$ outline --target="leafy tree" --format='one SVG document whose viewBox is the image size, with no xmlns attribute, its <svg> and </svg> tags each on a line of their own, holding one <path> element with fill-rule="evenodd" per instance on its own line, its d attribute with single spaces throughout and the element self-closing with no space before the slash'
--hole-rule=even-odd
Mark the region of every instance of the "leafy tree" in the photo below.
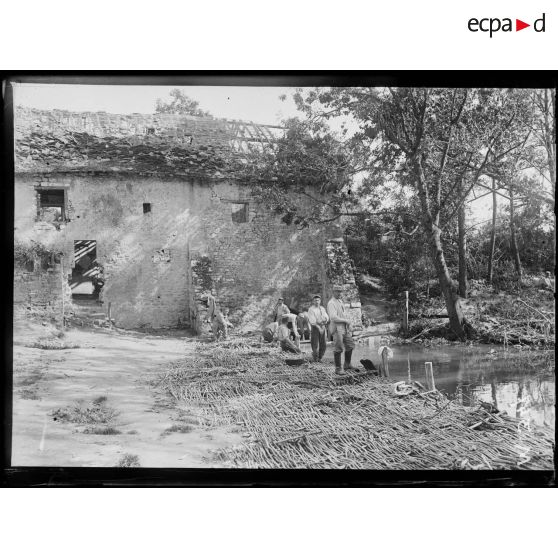
<svg viewBox="0 0 558 558">
<path fill-rule="evenodd" d="M 166 114 L 176 114 L 196 116 L 211 116 L 210 113 L 199 108 L 199 103 L 185 94 L 182 90 L 175 88 L 169 92 L 171 99 L 166 102 L 159 98 L 156 102 L 155 113 Z"/>
<path fill-rule="evenodd" d="M 327 90 L 315 90 L 303 98 L 301 91 L 295 100 L 311 119 L 332 117 L 349 113 L 359 126 L 348 142 L 365 162 L 374 183 L 392 179 L 408 187 L 416 208 L 415 215 L 420 221 L 422 232 L 428 240 L 432 259 L 446 304 L 451 327 L 459 338 L 466 337 L 467 331 L 445 257 L 443 240 L 454 225 L 454 219 L 482 177 L 493 167 L 505 164 L 508 154 L 521 147 L 513 123 L 518 120 L 517 105 L 511 96 L 497 90 L 386 88 L 331 88 Z M 506 146 L 496 153 L 496 145 Z"/>
<path fill-rule="evenodd" d="M 533 167 L 538 170 L 542 178 L 542 191 L 539 195 L 551 208 L 555 208 L 556 176 L 556 167 L 557 163 L 556 152 L 556 90 L 534 90 L 532 94 L 535 108 L 535 117 L 533 123 L 533 141 L 535 148 L 532 160 Z M 554 232 L 553 237 L 552 250 L 555 259 L 556 247 L 556 239 L 555 235 L 556 223 L 556 215 L 553 211 Z"/>
<path fill-rule="evenodd" d="M 307 227 L 311 224 L 331 222 L 342 216 L 357 215 L 356 211 L 351 211 L 352 203 L 350 189 L 354 173 L 354 162 L 350 150 L 341 142 L 322 124 L 317 123 L 312 125 L 295 118 L 284 121 L 285 131 L 284 135 L 264 148 L 260 146 L 254 149 L 249 157 L 249 164 L 244 166 L 242 177 L 251 184 L 256 198 L 280 215 L 286 224 L 293 223 L 301 228 Z M 302 198 L 308 203 L 300 203 Z"/>
<path fill-rule="evenodd" d="M 465 296 L 468 262 L 464 214 L 465 204 L 484 189 L 510 199 L 523 187 L 521 178 L 528 164 L 533 110 L 527 92 L 516 90 L 467 89 L 368 88 L 357 87 L 298 90 L 294 98 L 298 106 L 306 115 L 306 121 L 291 122 L 284 139 L 271 153 L 254 178 L 263 197 L 276 203 L 276 208 L 292 221 L 306 225 L 311 222 L 324 222 L 350 216 L 379 219 L 387 228 L 394 226 L 394 233 L 411 245 L 414 234 L 427 245 L 446 305 L 451 328 L 463 340 L 471 330 L 463 318 L 447 259 L 447 249 L 452 248 L 452 261 L 460 262 L 460 292 Z M 300 184 L 305 196 L 313 197 L 316 188 L 320 194 L 310 212 L 298 203 L 294 194 Z M 336 136 L 328 131 L 327 121 L 340 116 L 353 121 Z M 511 244 L 517 244 L 514 230 L 519 220 L 513 214 L 509 221 Z M 520 269 L 519 253 L 516 249 L 516 267 Z M 459 249 L 453 253 L 454 241 Z"/>
<path fill-rule="evenodd" d="M 495 163 L 489 165 L 485 178 L 490 178 L 493 201 L 493 214 L 491 236 L 491 248 L 488 261 L 488 279 L 492 282 L 493 261 L 496 231 L 497 201 L 498 197 L 504 197 L 508 202 L 509 220 L 508 218 L 510 255 L 514 264 L 516 275 L 521 279 L 522 267 L 518 237 L 527 225 L 516 213 L 515 209 L 537 199 L 551 207 L 554 206 L 555 163 L 555 145 L 551 139 L 555 137 L 555 130 L 549 117 L 553 116 L 552 98 L 547 90 L 512 90 L 500 92 L 508 104 L 513 105 L 514 117 L 510 123 L 508 134 L 495 144 L 493 151 Z M 483 188 L 487 187 L 481 178 L 478 185 Z M 538 172 L 540 181 L 533 179 Z"/>
</svg>

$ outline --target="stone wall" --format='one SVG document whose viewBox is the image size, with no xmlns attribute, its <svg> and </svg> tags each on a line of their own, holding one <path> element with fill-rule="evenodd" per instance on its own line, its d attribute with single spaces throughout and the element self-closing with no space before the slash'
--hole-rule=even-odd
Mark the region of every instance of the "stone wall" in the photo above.
<svg viewBox="0 0 558 558">
<path fill-rule="evenodd" d="M 279 218 L 250 198 L 250 191 L 237 183 L 244 164 L 246 141 L 272 141 L 279 129 L 234 121 L 174 115 L 122 115 L 41 110 L 17 107 L 15 113 L 15 240 L 41 242 L 47 249 L 64 253 L 62 265 L 66 275 L 71 274 L 75 240 L 96 240 L 98 262 L 104 269 L 105 285 L 100 295 L 106 313 L 109 302 L 116 325 L 125 328 L 158 328 L 188 326 L 202 332 L 205 315 L 201 297 L 212 290 L 222 308 L 230 308 L 230 319 L 242 331 L 258 329 L 267 322 L 279 294 L 291 308 L 300 311 L 308 307 L 315 292 L 328 301 L 331 281 L 343 280 L 357 321 L 357 299 L 347 254 L 341 254 L 328 239 L 336 235 L 327 227 L 312 227 L 302 230 L 281 222 Z M 38 192 L 47 188 L 64 190 L 66 221 L 51 223 L 38 220 Z M 57 296 L 47 273 L 27 280 L 41 301 Z M 18 305 L 34 298 L 18 293 Z M 345 266 L 346 276 L 336 276 L 338 265 Z M 150 204 L 150 211 L 144 211 L 143 204 Z"/>
<path fill-rule="evenodd" d="M 328 231 L 322 228 L 297 229 L 284 223 L 250 198 L 248 190 L 232 182 L 213 182 L 90 172 L 86 173 L 17 174 L 15 197 L 15 236 L 22 240 L 37 240 L 64 253 L 63 264 L 67 274 L 72 273 L 74 240 L 97 240 L 97 261 L 104 267 L 105 286 L 101 294 L 104 311 L 111 302 L 111 314 L 118 326 L 126 328 L 148 327 L 155 328 L 190 326 L 200 329 L 204 318 L 201 296 L 213 289 L 222 308 L 229 308 L 231 321 L 243 331 L 259 329 L 267 321 L 278 296 L 283 294 L 289 307 L 301 310 L 309 306 L 312 295 L 317 292 L 326 298 L 327 270 L 325 252 Z M 68 222 L 56 226 L 37 221 L 37 193 L 41 188 L 66 190 Z M 247 203 L 246 222 L 235 222 L 232 212 Z M 151 212 L 143 213 L 143 203 L 151 203 Z"/>
<path fill-rule="evenodd" d="M 259 329 L 270 317 L 278 296 L 282 295 L 290 308 L 301 310 L 309 306 L 313 293 L 321 292 L 324 279 L 324 258 L 325 234 L 322 228 L 312 228 L 299 231 L 293 226 L 287 226 L 263 208 L 250 204 L 248 223 L 232 223 L 230 199 L 225 196 L 221 199 L 215 198 L 206 212 L 203 224 L 208 241 L 205 256 L 210 266 L 208 284 L 215 289 L 222 308 L 229 308 L 232 322 L 241 323 L 244 329 Z"/>
<path fill-rule="evenodd" d="M 14 265 L 14 316 L 38 317 L 42 319 L 48 319 L 62 325 L 62 314 L 67 315 L 71 307 L 71 292 L 60 264 L 56 264 L 51 267 L 43 268 L 40 261 L 35 261 L 32 271 L 18 264 Z"/>
</svg>

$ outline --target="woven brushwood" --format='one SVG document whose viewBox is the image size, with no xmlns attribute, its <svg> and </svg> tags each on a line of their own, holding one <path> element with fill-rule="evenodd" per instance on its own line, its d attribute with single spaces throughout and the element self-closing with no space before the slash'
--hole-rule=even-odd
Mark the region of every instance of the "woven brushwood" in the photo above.
<svg viewBox="0 0 558 558">
<path fill-rule="evenodd" d="M 287 366 L 278 350 L 254 343 L 227 341 L 216 345 L 198 345 L 195 357 L 174 364 L 161 379 L 159 385 L 178 402 L 197 409 L 209 425 L 226 425 L 243 430 L 245 442 L 231 447 L 214 452 L 213 460 L 226 467 L 275 468 L 464 469 L 553 469 L 553 433 L 548 429 L 534 428 L 502 413 L 491 413 L 481 407 L 465 407 L 437 392 L 426 392 L 417 388 L 402 397 L 388 380 L 366 372 L 344 377 L 335 376 L 331 366 L 313 363 L 294 368 Z"/>
</svg>

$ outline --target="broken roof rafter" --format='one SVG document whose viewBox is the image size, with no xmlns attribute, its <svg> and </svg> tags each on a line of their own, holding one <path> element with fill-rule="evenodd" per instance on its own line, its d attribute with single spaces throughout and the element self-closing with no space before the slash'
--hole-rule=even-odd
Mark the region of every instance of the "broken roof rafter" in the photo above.
<svg viewBox="0 0 558 558">
<path fill-rule="evenodd" d="M 56 134 L 67 133 L 86 133 L 99 137 L 117 137 L 150 135 L 176 141 L 180 136 L 190 136 L 202 141 L 212 141 L 223 143 L 238 141 L 249 142 L 275 142 L 284 130 L 283 126 L 258 124 L 246 121 L 172 114 L 140 114 L 136 113 L 125 115 L 114 114 L 103 112 L 74 112 L 59 110 L 42 110 L 18 106 L 15 112 L 15 127 L 20 136 L 28 135 L 31 131 Z"/>
<path fill-rule="evenodd" d="M 233 177 L 238 167 L 246 164 L 245 155 L 279 139 L 284 129 L 280 126 L 268 126 L 242 121 L 162 114 L 148 115 L 118 115 L 103 113 L 73 113 L 66 111 L 46 111 L 16 106 L 14 125 L 16 161 L 16 172 L 118 172 L 216 178 Z"/>
</svg>

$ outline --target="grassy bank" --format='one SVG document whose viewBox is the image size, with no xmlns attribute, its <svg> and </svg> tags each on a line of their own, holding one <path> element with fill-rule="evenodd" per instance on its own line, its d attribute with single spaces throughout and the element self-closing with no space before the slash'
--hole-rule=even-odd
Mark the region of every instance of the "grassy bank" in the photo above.
<svg viewBox="0 0 558 558">
<path fill-rule="evenodd" d="M 468 298 L 460 301 L 464 317 L 474 330 L 473 339 L 479 342 L 515 345 L 528 345 L 546 347 L 555 346 L 555 320 L 554 293 L 547 289 L 543 289 L 535 282 L 526 278 L 522 285 L 510 290 L 503 291 L 493 287 L 482 281 L 472 281 Z M 447 313 L 443 299 L 439 296 L 428 297 L 420 296 L 411 300 L 410 311 L 409 332 L 406 338 L 419 342 L 425 339 L 442 338 L 454 341 L 455 337 L 444 317 Z"/>
</svg>

